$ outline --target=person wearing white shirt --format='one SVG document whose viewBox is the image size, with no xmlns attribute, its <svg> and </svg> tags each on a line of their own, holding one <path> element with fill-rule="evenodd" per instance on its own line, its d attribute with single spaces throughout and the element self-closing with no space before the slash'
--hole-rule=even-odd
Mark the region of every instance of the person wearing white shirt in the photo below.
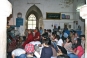
<svg viewBox="0 0 87 58">
<path fill-rule="evenodd" d="M 56 36 L 57 40 L 56 38 L 57 45 L 62 46 L 63 46 L 63 40 L 59 37 L 61 36 L 57 35 Z"/>
<path fill-rule="evenodd" d="M 26 58 L 26 51 L 25 50 L 21 48 L 18 48 L 12 51 L 12 58 L 18 58 L 16 57 L 22 58 Z"/>
</svg>

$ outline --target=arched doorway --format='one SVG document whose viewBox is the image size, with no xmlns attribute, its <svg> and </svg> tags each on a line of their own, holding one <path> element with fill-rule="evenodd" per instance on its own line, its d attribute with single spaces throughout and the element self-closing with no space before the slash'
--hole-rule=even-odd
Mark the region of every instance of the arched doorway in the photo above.
<svg viewBox="0 0 87 58">
<path fill-rule="evenodd" d="M 42 27 L 43 27 L 43 18 L 41 10 L 35 5 L 34 5 L 30 7 L 26 13 L 26 23 L 25 21 L 26 25 L 26 29 L 35 29 L 35 27 L 39 27 L 37 28 Z"/>
</svg>

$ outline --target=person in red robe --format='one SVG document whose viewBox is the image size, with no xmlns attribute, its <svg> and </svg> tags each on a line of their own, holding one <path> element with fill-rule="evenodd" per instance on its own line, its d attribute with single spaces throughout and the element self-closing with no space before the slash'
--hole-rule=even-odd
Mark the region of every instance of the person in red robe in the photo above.
<svg viewBox="0 0 87 58">
<path fill-rule="evenodd" d="M 36 30 L 34 38 L 34 41 L 40 41 L 40 33 L 37 28 Z"/>
<path fill-rule="evenodd" d="M 28 30 L 28 36 L 26 40 L 25 41 L 22 46 L 25 47 L 26 44 L 32 41 L 33 41 L 33 35 L 31 31 L 32 30 Z"/>
</svg>

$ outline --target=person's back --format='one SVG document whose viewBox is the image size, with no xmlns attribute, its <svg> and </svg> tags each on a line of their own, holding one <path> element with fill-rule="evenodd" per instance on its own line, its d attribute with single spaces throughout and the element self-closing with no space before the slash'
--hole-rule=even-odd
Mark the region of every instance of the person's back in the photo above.
<svg viewBox="0 0 87 58">
<path fill-rule="evenodd" d="M 18 48 L 12 51 L 12 58 L 15 58 L 13 57 L 18 58 L 24 58 L 25 57 L 26 58 L 26 54 L 24 53 L 26 53 L 24 49 Z"/>
<path fill-rule="evenodd" d="M 48 38 L 44 39 L 43 45 L 45 46 L 42 48 L 41 57 L 39 58 L 51 58 L 53 55 L 52 49 L 49 45 L 49 41 Z"/>
<path fill-rule="evenodd" d="M 50 47 L 44 47 L 42 50 L 41 58 L 50 58 L 52 55 L 52 48 Z"/>
</svg>

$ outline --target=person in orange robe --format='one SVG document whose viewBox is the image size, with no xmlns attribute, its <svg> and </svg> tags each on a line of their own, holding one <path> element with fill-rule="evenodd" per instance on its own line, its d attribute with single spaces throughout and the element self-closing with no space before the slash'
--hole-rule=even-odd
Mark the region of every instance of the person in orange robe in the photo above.
<svg viewBox="0 0 87 58">
<path fill-rule="evenodd" d="M 32 30 L 28 30 L 28 36 L 26 40 L 25 41 L 22 46 L 25 47 L 26 44 L 32 41 L 33 41 L 33 35 L 31 31 Z"/>
<path fill-rule="evenodd" d="M 36 29 L 35 36 L 34 37 L 34 41 L 40 41 L 40 33 L 38 29 Z"/>
</svg>

